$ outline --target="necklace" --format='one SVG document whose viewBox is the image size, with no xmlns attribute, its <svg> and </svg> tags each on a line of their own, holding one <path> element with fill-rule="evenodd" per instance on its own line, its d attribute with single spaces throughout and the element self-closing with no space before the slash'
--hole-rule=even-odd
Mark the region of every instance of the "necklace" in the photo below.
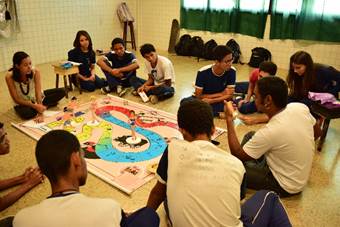
<svg viewBox="0 0 340 227">
<path fill-rule="evenodd" d="M 53 193 L 51 196 L 47 197 L 47 199 L 51 198 L 62 197 L 70 195 L 79 193 L 80 192 L 74 189 L 68 189 L 58 192 Z"/>
<path fill-rule="evenodd" d="M 30 88 L 29 85 L 29 80 L 27 84 L 22 82 L 19 83 L 21 92 L 25 95 L 28 95 L 29 93 Z M 24 89 L 22 84 L 26 85 L 26 92 Z"/>
</svg>

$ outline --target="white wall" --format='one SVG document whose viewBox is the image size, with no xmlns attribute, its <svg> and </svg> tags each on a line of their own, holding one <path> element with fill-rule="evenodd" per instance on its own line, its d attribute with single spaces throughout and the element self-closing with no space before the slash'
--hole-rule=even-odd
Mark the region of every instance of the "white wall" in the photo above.
<svg viewBox="0 0 340 227">
<path fill-rule="evenodd" d="M 87 30 L 90 34 L 95 48 L 109 48 L 113 37 L 122 36 L 122 28 L 116 13 L 116 7 L 122 1 L 114 0 L 17 0 L 19 18 L 22 31 L 14 37 L 8 39 L 0 38 L 0 71 L 7 70 L 11 65 L 12 54 L 19 50 L 23 50 L 30 54 L 34 64 L 36 64 L 65 59 L 68 51 L 72 46 L 76 32 L 81 29 Z M 216 33 L 181 30 L 181 35 L 188 32 L 192 35 L 199 35 L 206 41 L 213 38 L 220 44 L 224 44 L 231 38 L 235 38 L 240 45 L 244 56 L 245 63 L 249 61 L 251 49 L 257 46 L 262 46 L 267 48 L 271 51 L 273 58 L 280 68 L 287 68 L 290 55 L 299 50 L 304 50 L 310 52 L 316 62 L 329 64 L 340 69 L 340 43 L 327 43 L 306 41 L 278 40 L 269 40 L 269 29 L 265 33 L 265 39 L 260 39 L 243 35 L 233 35 L 229 33 Z M 153 43 L 158 50 L 167 50 L 168 46 L 172 19 L 180 17 L 180 0 L 161 1 L 157 0 L 126 0 L 127 4 L 136 20 L 134 24 L 137 41 L 137 47 L 147 42 Z"/>
<path fill-rule="evenodd" d="M 244 59 L 245 62 L 248 62 L 251 54 L 251 49 L 258 46 L 263 46 L 270 50 L 273 56 L 273 61 L 277 63 L 279 68 L 286 69 L 288 68 L 289 60 L 290 56 L 295 52 L 299 50 L 305 50 L 311 54 L 315 62 L 318 62 L 332 65 L 340 70 L 340 43 L 331 43 L 307 41 L 279 40 L 269 40 L 269 30 L 270 18 L 268 17 L 266 30 L 264 39 L 258 39 L 253 37 L 242 35 L 234 35 L 230 33 L 214 33 L 206 32 L 181 30 L 181 34 L 188 33 L 192 35 L 198 35 L 202 37 L 205 42 L 212 38 L 213 38 L 220 44 L 225 44 L 230 38 L 234 38 L 240 44 Z M 180 14 L 180 0 L 174 0 L 162 1 L 156 0 L 145 0 L 141 1 L 137 1 L 138 7 L 139 37 L 138 41 L 139 45 L 148 42 L 153 43 L 158 49 L 167 50 L 168 46 L 171 25 L 171 21 L 175 18 L 179 20 Z"/>
<path fill-rule="evenodd" d="M 116 13 L 116 7 L 122 1 L 116 0 L 22 0 L 17 0 L 19 20 L 21 28 L 21 32 L 14 37 L 8 39 L 0 38 L 0 71 L 7 70 L 12 64 L 12 57 L 15 52 L 21 50 L 26 51 L 31 57 L 34 64 L 42 63 L 59 60 L 67 58 L 67 51 L 72 48 L 73 41 L 78 30 L 87 30 L 91 37 L 95 48 L 109 48 L 111 41 L 114 36 L 122 36 L 122 29 Z"/>
</svg>

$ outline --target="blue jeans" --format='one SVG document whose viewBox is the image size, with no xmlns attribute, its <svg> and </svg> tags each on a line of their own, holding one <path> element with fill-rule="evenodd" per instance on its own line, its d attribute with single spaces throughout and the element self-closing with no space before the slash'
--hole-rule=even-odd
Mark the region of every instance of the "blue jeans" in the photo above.
<svg viewBox="0 0 340 227">
<path fill-rule="evenodd" d="M 135 77 L 136 78 L 135 72 L 131 72 L 122 78 L 118 78 L 110 74 L 109 72 L 103 71 L 105 76 L 107 80 L 108 86 L 112 89 L 116 88 L 119 84 L 120 85 L 124 87 L 128 87 L 132 86 L 131 79 L 132 81 Z"/>
<path fill-rule="evenodd" d="M 140 209 L 131 214 L 127 217 L 124 217 L 124 214 L 120 225 L 120 226 L 125 227 L 141 227 L 145 226 L 150 227 L 158 227 L 159 225 L 160 220 L 158 215 L 152 208 L 146 207 L 144 207 Z"/>
<path fill-rule="evenodd" d="M 235 85 L 235 93 L 240 93 L 247 94 L 249 85 L 249 82 L 245 82 L 245 81 L 243 82 L 236 82 Z"/>
<path fill-rule="evenodd" d="M 162 86 L 158 86 L 153 89 L 152 89 L 145 93 L 148 95 L 146 96 L 155 95 L 157 96 L 159 100 L 163 100 L 169 98 L 173 96 L 175 92 L 175 89 L 172 87 L 165 85 L 160 85 Z M 131 84 L 134 88 L 136 90 L 143 85 L 146 81 L 146 80 L 136 77 L 135 77 L 131 79 Z"/>
<path fill-rule="evenodd" d="M 107 82 L 104 79 L 100 78 L 96 75 L 95 76 L 95 81 L 84 81 L 80 79 L 79 82 L 82 89 L 91 92 L 93 91 L 97 88 L 101 88 L 107 86 Z"/>
<path fill-rule="evenodd" d="M 256 109 L 255 101 L 251 101 L 247 103 L 243 103 L 238 109 L 239 112 L 243 114 L 248 114 L 257 112 L 257 107 Z"/>
</svg>

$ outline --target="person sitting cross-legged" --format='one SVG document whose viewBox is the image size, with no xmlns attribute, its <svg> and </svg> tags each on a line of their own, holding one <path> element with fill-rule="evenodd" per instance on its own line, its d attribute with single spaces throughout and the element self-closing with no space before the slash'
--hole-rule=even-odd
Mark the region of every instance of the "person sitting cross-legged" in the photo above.
<svg viewBox="0 0 340 227">
<path fill-rule="evenodd" d="M 189 227 L 224 226 L 269 226 L 268 223 L 272 223 L 276 226 L 291 226 L 282 205 L 275 193 L 262 191 L 256 194 L 242 206 L 242 217 L 241 212 L 240 198 L 244 196 L 244 187 L 243 182 L 245 170 L 242 162 L 232 155 L 214 145 L 211 141 L 211 136 L 215 130 L 213 113 L 210 105 L 198 99 L 189 99 L 183 101 L 180 106 L 177 115 L 179 129 L 183 136 L 184 140 L 174 139 L 170 141 L 168 146 L 161 158 L 156 172 L 157 182 L 150 194 L 146 205 L 156 210 L 163 201 L 170 222 L 174 227 L 181 226 Z"/>
<path fill-rule="evenodd" d="M 269 118 L 264 114 L 253 115 L 249 116 L 248 114 L 257 112 L 257 109 L 255 103 L 251 98 L 252 98 L 254 94 L 254 90 L 256 83 L 260 78 L 268 76 L 276 76 L 277 68 L 276 64 L 270 61 L 265 61 L 259 64 L 259 68 L 254 69 L 251 74 L 249 78 L 249 82 L 236 82 L 235 91 L 237 93 L 243 93 L 247 96 L 243 99 L 237 99 L 236 101 L 239 113 L 242 113 L 238 117 L 245 123 L 249 125 L 267 122 Z"/>
<path fill-rule="evenodd" d="M 146 81 L 139 78 L 134 78 L 134 84 L 138 83 L 138 89 L 134 92 L 135 96 L 137 92 L 145 92 L 149 98 L 151 103 L 155 104 L 159 100 L 163 100 L 169 98 L 173 96 L 175 92 L 174 86 L 175 80 L 175 74 L 173 65 L 171 61 L 167 58 L 163 56 L 158 55 L 153 45 L 151 44 L 145 44 L 141 46 L 140 51 L 141 55 L 147 60 L 146 64 L 146 70 L 148 74 L 148 78 Z"/>
<path fill-rule="evenodd" d="M 246 134 L 242 143 L 240 144 L 234 128 L 233 117 L 233 108 L 230 102 L 225 109 L 226 113 L 226 118 L 228 141 L 231 153 L 244 162 L 247 178 L 246 184 L 248 188 L 259 190 L 261 189 L 272 190 L 284 197 L 295 195 L 302 192 L 308 181 L 313 159 L 315 145 L 314 140 L 321 134 L 317 126 L 316 121 L 309 111 L 308 107 L 300 103 L 291 103 L 287 105 L 288 90 L 286 82 L 278 77 L 264 77 L 257 81 L 255 88 L 255 102 L 257 109 L 267 115 L 269 119 L 268 123 L 262 128 L 255 133 L 253 132 Z"/>
<path fill-rule="evenodd" d="M 124 40 L 120 38 L 116 38 L 112 40 L 111 47 L 112 51 L 104 56 L 99 58 L 97 62 L 98 66 L 102 69 L 105 75 L 107 80 L 108 86 L 104 87 L 101 89 L 103 93 L 109 93 L 115 89 L 120 97 L 126 94 L 126 88 L 132 86 L 136 89 L 131 80 L 136 77 L 136 71 L 139 67 L 137 60 L 133 53 L 125 50 Z"/>
<path fill-rule="evenodd" d="M 87 165 L 77 137 L 69 132 L 61 130 L 53 130 L 42 136 L 37 143 L 36 148 L 36 158 L 40 169 L 47 177 L 50 183 L 52 191 L 51 195 L 38 204 L 24 209 L 18 212 L 14 219 L 13 224 L 14 227 L 42 227 L 77 226 L 88 227 L 99 226 L 103 227 L 120 226 L 143 226 L 147 227 L 152 226 L 159 226 L 159 217 L 151 208 L 143 208 L 131 214 L 127 217 L 117 202 L 111 199 L 105 198 L 94 198 L 86 196 L 79 192 L 79 187 L 85 185 L 87 177 Z"/>
<path fill-rule="evenodd" d="M 223 111 L 224 107 L 223 100 L 231 100 L 233 96 L 235 84 L 236 76 L 236 69 L 232 65 L 233 58 L 232 51 L 228 46 L 220 45 L 215 47 L 213 51 L 215 59 L 215 63 L 211 65 L 206 66 L 200 69 L 197 74 L 195 85 L 195 90 L 194 97 L 198 98 L 211 105 L 213 109 L 214 116 L 218 116 L 223 117 L 224 113 Z"/>
</svg>

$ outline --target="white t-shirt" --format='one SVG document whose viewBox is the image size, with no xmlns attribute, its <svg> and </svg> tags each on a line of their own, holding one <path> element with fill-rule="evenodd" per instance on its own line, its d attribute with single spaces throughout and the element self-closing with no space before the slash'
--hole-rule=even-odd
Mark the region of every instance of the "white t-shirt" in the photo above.
<svg viewBox="0 0 340 227">
<path fill-rule="evenodd" d="M 244 167 L 241 161 L 227 152 L 220 149 L 211 143 L 207 141 L 200 140 L 191 142 L 180 140 L 172 140 L 162 157 L 157 172 L 157 177 L 160 182 L 167 185 L 167 196 L 170 218 L 174 227 L 191 226 L 199 227 L 214 226 L 243 226 L 240 220 L 240 190 L 245 171 Z"/>
<path fill-rule="evenodd" d="M 67 227 L 73 227 L 77 226 L 86 227 L 91 227 L 95 226 L 106 227 L 120 226 L 121 216 L 121 209 L 119 204 L 113 200 L 109 199 L 95 198 L 91 198 L 78 193 L 61 197 L 49 198 L 34 206 L 26 208 L 18 212 L 14 219 L 13 224 L 14 227 L 60 227 L 60 226 Z"/>
<path fill-rule="evenodd" d="M 157 64 L 155 68 L 152 68 L 151 63 L 147 61 L 145 63 L 146 68 L 146 72 L 149 76 L 150 74 L 154 80 L 154 84 L 157 85 L 163 84 L 165 80 L 167 80 L 171 79 L 172 87 L 174 86 L 175 80 L 175 73 L 173 65 L 171 61 L 167 58 L 163 56 L 158 55 Z"/>
<path fill-rule="evenodd" d="M 290 193 L 297 193 L 302 191 L 308 180 L 311 168 L 315 148 L 313 127 L 316 121 L 310 113 L 308 107 L 300 103 L 290 103 L 284 110 L 273 116 L 265 126 L 256 132 L 254 136 L 245 144 L 243 148 L 246 153 L 256 160 L 264 154 L 268 165 L 273 175 L 283 189 Z"/>
</svg>

